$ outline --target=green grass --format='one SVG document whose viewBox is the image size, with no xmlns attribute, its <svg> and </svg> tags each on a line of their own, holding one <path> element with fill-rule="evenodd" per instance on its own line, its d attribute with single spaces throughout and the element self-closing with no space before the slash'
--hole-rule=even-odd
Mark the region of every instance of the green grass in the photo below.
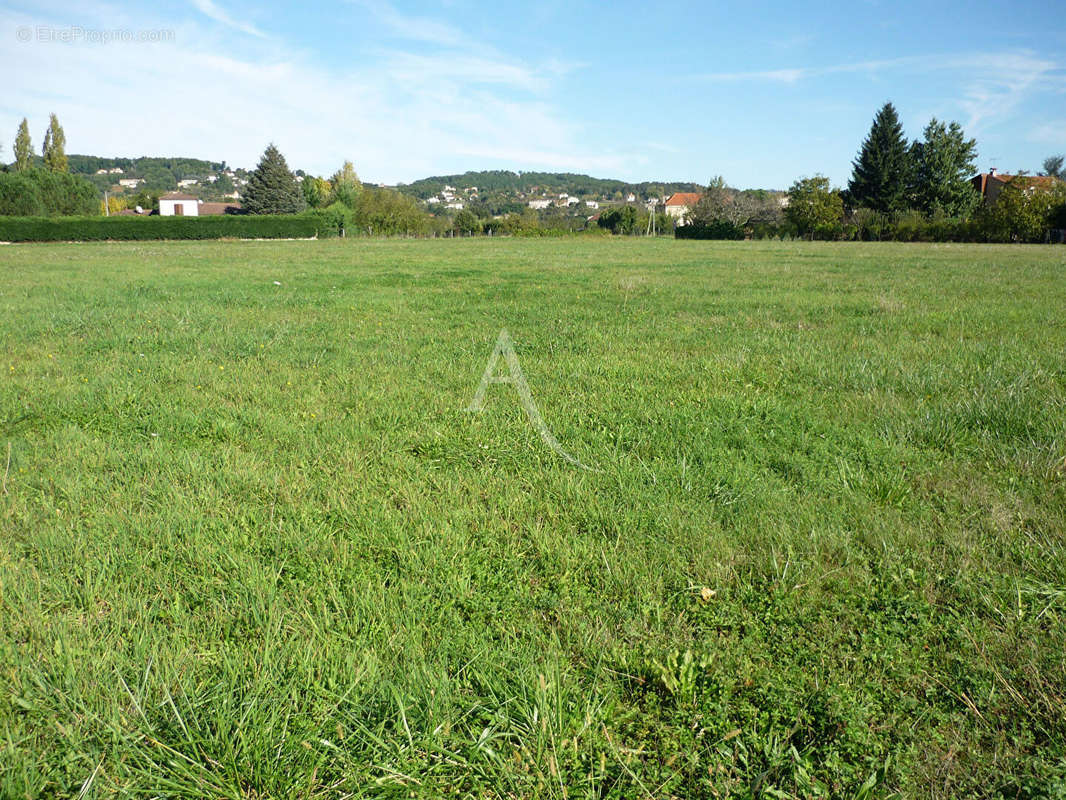
<svg viewBox="0 0 1066 800">
<path fill-rule="evenodd" d="M 568 240 L 17 245 L 0 249 L 0 797 L 865 797 L 1066 797 L 1066 247 Z M 539 409 L 562 447 L 599 472 L 576 469 L 545 448 L 508 386 L 492 385 L 482 414 L 465 413 L 501 327 L 509 330 Z"/>
</svg>

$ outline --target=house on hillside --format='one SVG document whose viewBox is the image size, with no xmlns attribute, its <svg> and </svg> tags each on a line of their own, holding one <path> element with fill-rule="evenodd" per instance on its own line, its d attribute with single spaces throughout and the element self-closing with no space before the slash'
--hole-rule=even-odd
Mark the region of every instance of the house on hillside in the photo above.
<svg viewBox="0 0 1066 800">
<path fill-rule="evenodd" d="M 178 186 L 181 188 L 186 188 L 192 186 L 198 185 L 198 179 L 189 178 L 187 179 L 183 179 L 178 181 Z"/>
<path fill-rule="evenodd" d="M 682 192 L 672 194 L 665 202 L 665 210 L 668 215 L 676 220 L 676 224 L 680 226 L 686 224 L 687 218 L 690 213 L 698 203 L 701 197 L 700 193 Z"/>
<path fill-rule="evenodd" d="M 537 210 L 542 210 L 552 206 L 552 200 L 548 199 L 535 199 L 528 201 L 529 208 Z"/>
<path fill-rule="evenodd" d="M 1000 193 L 1009 185 L 1015 185 L 1022 189 L 1027 195 L 1040 191 L 1051 191 L 1062 182 L 1053 176 L 1037 176 L 998 174 L 995 168 L 991 168 L 989 172 L 980 174 L 971 179 L 971 184 L 981 196 L 984 203 L 990 204 L 995 203 Z"/>
<path fill-rule="evenodd" d="M 137 188 L 140 184 L 144 182 L 144 179 L 140 178 L 123 178 L 118 181 L 119 185 L 125 188 Z"/>
<path fill-rule="evenodd" d="M 172 192 L 160 197 L 159 202 L 159 212 L 161 216 L 199 216 L 199 201 L 193 196 L 176 192 Z"/>
</svg>

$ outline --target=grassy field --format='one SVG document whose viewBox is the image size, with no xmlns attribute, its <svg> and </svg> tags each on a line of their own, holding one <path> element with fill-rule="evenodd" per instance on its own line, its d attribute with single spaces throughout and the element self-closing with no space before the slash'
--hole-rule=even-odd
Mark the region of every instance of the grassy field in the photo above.
<svg viewBox="0 0 1066 800">
<path fill-rule="evenodd" d="M 0 249 L 0 797 L 863 797 L 1066 797 L 1066 247 L 565 240 L 18 245 Z M 543 445 L 509 385 L 490 385 L 484 412 L 465 414 L 501 328 L 508 328 L 537 406 L 561 446 L 597 471 L 574 468 Z"/>
</svg>

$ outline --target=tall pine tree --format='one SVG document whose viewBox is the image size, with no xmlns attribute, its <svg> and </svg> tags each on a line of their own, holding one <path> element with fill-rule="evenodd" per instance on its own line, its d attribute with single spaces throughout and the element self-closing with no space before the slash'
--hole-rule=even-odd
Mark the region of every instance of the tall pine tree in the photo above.
<svg viewBox="0 0 1066 800">
<path fill-rule="evenodd" d="M 904 209 L 908 205 L 906 197 L 910 170 L 910 158 L 907 145 L 897 113 L 891 102 L 887 102 L 875 116 L 869 135 L 864 141 L 857 158 L 853 163 L 853 174 L 848 189 L 853 205 L 868 207 L 881 212 L 892 212 Z"/>
<path fill-rule="evenodd" d="M 49 126 L 46 131 L 42 151 L 46 169 L 51 171 L 64 173 L 68 171 L 68 161 L 65 151 L 65 135 L 56 115 L 51 113 Z"/>
<path fill-rule="evenodd" d="M 305 209 L 306 202 L 293 174 L 289 169 L 284 158 L 272 142 L 265 151 L 242 194 L 242 206 L 250 214 L 275 214 L 296 213 Z"/>
<path fill-rule="evenodd" d="M 24 117 L 18 129 L 14 144 L 15 169 L 20 172 L 29 169 L 32 163 L 32 144 L 28 126 L 28 121 Z"/>
</svg>

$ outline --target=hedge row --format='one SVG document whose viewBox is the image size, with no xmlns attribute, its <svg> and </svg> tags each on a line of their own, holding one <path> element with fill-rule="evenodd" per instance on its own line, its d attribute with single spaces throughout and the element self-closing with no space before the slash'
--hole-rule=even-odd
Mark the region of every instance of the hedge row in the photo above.
<svg viewBox="0 0 1066 800">
<path fill-rule="evenodd" d="M 674 231 L 675 238 L 682 239 L 740 240 L 745 238 L 744 229 L 725 221 L 717 222 L 703 223 L 695 222 L 685 225 L 678 225 Z"/>
<path fill-rule="evenodd" d="M 185 216 L 166 216 L 61 217 L 55 218 L 31 217 L 0 217 L 0 241 L 19 242 L 130 240 L 179 240 L 237 238 L 243 239 L 332 237 L 338 234 L 337 224 L 327 215 L 312 212 L 298 215 L 226 215 L 201 217 Z"/>
</svg>

